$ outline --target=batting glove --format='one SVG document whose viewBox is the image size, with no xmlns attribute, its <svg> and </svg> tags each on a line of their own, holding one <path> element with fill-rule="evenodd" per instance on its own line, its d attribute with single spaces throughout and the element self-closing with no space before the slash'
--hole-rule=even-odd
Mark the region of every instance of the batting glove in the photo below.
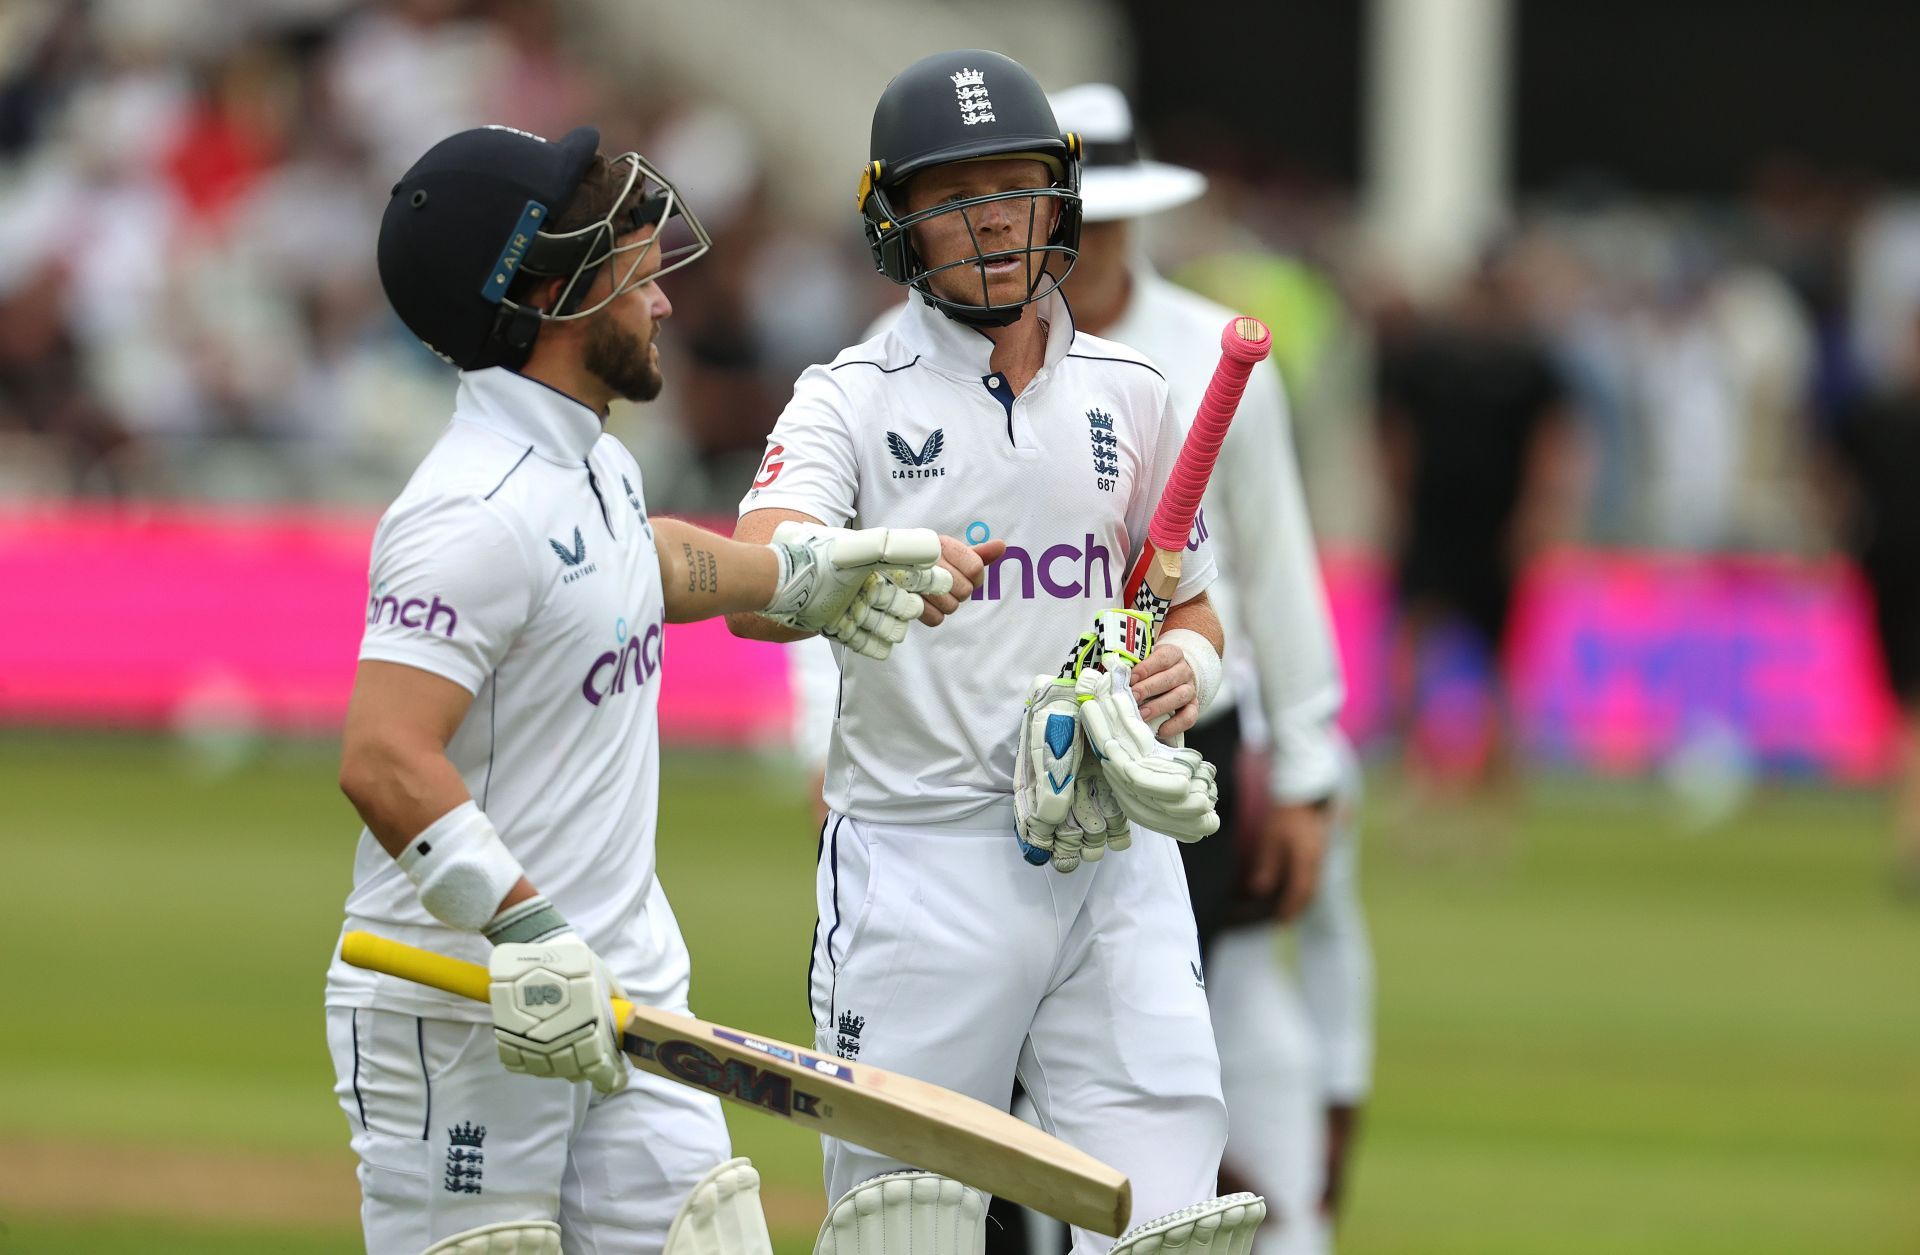
<svg viewBox="0 0 1920 1255">
<path fill-rule="evenodd" d="M 1218 830 L 1216 769 L 1196 751 L 1162 744 L 1142 717 L 1130 688 L 1131 664 L 1111 654 L 1107 671 L 1084 670 L 1076 681 L 1076 696 L 1080 703 L 1082 728 L 1119 806 L 1129 820 L 1187 843 L 1201 839 Z"/>
<path fill-rule="evenodd" d="M 1079 708 L 1072 680 L 1043 675 L 1035 677 L 1022 716 L 1015 761 L 1015 789 L 1016 823 L 1024 857 L 1036 865 L 1051 860 L 1059 871 L 1071 871 L 1080 864 L 1082 843 L 1078 832 L 1061 830 L 1072 809 L 1084 745 L 1079 730 Z"/>
<path fill-rule="evenodd" d="M 567 930 L 537 942 L 497 944 L 489 961 L 489 990 L 499 1057 L 510 1071 L 571 1081 L 588 1080 L 601 1094 L 622 1090 L 629 1080 L 629 1065 L 620 1048 L 610 999 L 625 994 L 599 957 L 575 934 Z"/>
<path fill-rule="evenodd" d="M 924 609 L 922 594 L 948 592 L 952 586 L 951 573 L 939 565 L 940 545 L 938 534 L 929 529 L 868 529 L 856 531 L 788 520 L 776 528 L 771 545 L 781 562 L 775 595 L 762 613 L 776 622 L 838 640 L 862 656 L 884 660 Z"/>
</svg>

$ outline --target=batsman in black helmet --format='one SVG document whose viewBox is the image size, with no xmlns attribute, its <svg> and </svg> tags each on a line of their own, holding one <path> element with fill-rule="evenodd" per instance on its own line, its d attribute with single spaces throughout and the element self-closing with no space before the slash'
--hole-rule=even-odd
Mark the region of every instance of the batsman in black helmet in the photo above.
<svg viewBox="0 0 1920 1255">
<path fill-rule="evenodd" d="M 1096 649 L 1105 666 L 1062 678 L 1055 673 L 1102 611 L 1113 606 L 1186 433 L 1160 370 L 1134 350 L 1077 332 L 1059 284 L 1075 263 L 1080 227 L 1080 141 L 1061 130 L 1035 78 L 1006 55 L 972 48 L 923 58 L 892 79 L 876 108 L 856 205 L 878 271 L 915 294 L 895 324 L 800 377 L 741 510 L 736 539 L 759 542 L 788 529 L 930 517 L 945 521 L 992 569 L 929 603 L 954 621 L 907 641 L 884 669 L 838 648 L 839 701 L 827 753 L 811 987 L 817 1046 L 1007 1106 L 1018 1076 L 1048 1130 L 1127 1173 L 1144 1230 L 1129 1241 L 1076 1229 L 1078 1255 L 1200 1243 L 1243 1255 L 1264 1207 L 1253 1195 L 1214 1199 L 1227 1122 L 1191 907 L 1172 838 L 1195 841 L 1218 827 L 1213 769 L 1170 741 L 1190 726 L 1219 683 L 1222 630 L 1205 594 L 1215 568 L 1205 523 L 1197 525 L 1159 642 L 1126 637 L 1132 657 Z M 830 1137 L 823 1142 L 830 1209 L 820 1251 L 971 1255 L 983 1233 L 982 1198 L 952 1182 L 904 1182 L 900 1162 Z M 730 616 L 734 631 L 761 639 L 796 639 L 761 616 Z M 1123 731 L 1093 752 L 1085 729 L 1093 723 Z"/>
<path fill-rule="evenodd" d="M 864 658 L 883 660 L 932 597 L 953 587 L 938 535 L 925 529 L 818 530 L 748 545 L 647 513 L 639 466 L 602 426 L 613 399 L 649 400 L 663 385 L 653 340 L 672 309 L 659 279 L 707 252 L 708 238 L 671 183 L 635 152 L 607 159 L 590 127 L 555 141 L 491 126 L 442 140 L 394 184 L 377 243 L 380 277 L 401 320 L 460 372 L 451 421 L 375 532 L 360 658 L 343 738 L 340 784 L 363 820 L 345 924 L 490 966 L 490 1006 L 348 966 L 335 951 L 326 992 L 328 1038 L 362 1183 L 365 1244 L 374 1255 L 559 1255 L 770 1255 L 749 1165 L 730 1158 L 727 1130 L 713 1095 L 632 1071 L 616 1043 L 609 994 L 684 1012 L 688 1007 L 688 954 L 653 866 L 659 770 L 658 698 L 665 624 L 748 610 L 831 636 Z"/>
</svg>

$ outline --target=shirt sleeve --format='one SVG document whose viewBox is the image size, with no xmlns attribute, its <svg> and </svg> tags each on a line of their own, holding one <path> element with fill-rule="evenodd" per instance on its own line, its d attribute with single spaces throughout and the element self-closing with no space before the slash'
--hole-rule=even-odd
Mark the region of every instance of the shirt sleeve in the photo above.
<svg viewBox="0 0 1920 1255">
<path fill-rule="evenodd" d="M 766 452 L 739 507 L 740 515 L 771 508 L 799 511 L 829 526 L 842 526 L 856 513 L 858 474 L 850 423 L 851 403 L 826 366 L 809 367 L 796 382 L 794 394 L 768 437 Z"/>
<path fill-rule="evenodd" d="M 370 589 L 360 659 L 404 664 L 437 674 L 475 693 L 498 666 L 530 616 L 537 594 L 521 541 L 508 522 L 481 499 L 464 497 L 431 500 L 399 507 L 382 520 L 375 537 L 369 577 Z"/>
<path fill-rule="evenodd" d="M 1157 418 L 1151 429 L 1151 442 L 1145 450 L 1146 469 L 1127 511 L 1128 534 L 1138 540 L 1129 556 L 1129 568 L 1147 542 L 1148 527 L 1187 434 L 1187 423 L 1176 413 L 1170 397 L 1162 391 Z M 1216 571 L 1210 524 L 1203 505 L 1189 532 L 1179 583 L 1172 601 L 1176 605 L 1200 595 L 1214 580 Z"/>
</svg>

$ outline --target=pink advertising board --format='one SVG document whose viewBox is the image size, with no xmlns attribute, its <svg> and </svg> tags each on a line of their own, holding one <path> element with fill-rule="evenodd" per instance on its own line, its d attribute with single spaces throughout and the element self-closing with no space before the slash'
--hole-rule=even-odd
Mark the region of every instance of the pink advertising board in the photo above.
<svg viewBox="0 0 1920 1255">
<path fill-rule="evenodd" d="M 308 511 L 238 511 L 191 507 L 88 508 L 64 505 L 0 507 L 0 674 L 0 723 L 160 728 L 190 721 L 244 721 L 281 730 L 330 730 L 343 718 L 366 612 L 368 557 L 375 516 Z M 660 712 L 668 736 L 729 743 L 775 740 L 786 734 L 789 698 L 782 651 L 735 641 L 720 623 L 669 626 Z"/>
<path fill-rule="evenodd" d="M 101 507 L 27 503 L 0 508 L 0 724 L 165 727 L 187 722 L 243 721 L 274 729 L 325 732 L 343 716 L 364 616 L 367 553 L 375 519 L 366 514 L 171 506 Z M 1704 719 L 1736 730 L 1763 763 L 1853 779 L 1884 770 L 1897 728 L 1870 638 L 1867 595 L 1848 567 L 1777 559 L 1680 559 L 1656 555 L 1569 553 L 1540 564 L 1520 589 L 1506 664 L 1521 738 L 1537 755 L 1606 770 L 1641 770 L 1656 763 Z M 736 640 L 719 624 L 669 626 L 661 706 L 664 734 L 686 742 L 775 743 L 787 734 L 790 700 L 784 651 Z M 1350 690 L 1345 725 L 1362 742 L 1382 735 L 1392 722 L 1385 674 L 1392 608 L 1385 569 L 1367 553 L 1328 553 L 1325 568 Z"/>
</svg>

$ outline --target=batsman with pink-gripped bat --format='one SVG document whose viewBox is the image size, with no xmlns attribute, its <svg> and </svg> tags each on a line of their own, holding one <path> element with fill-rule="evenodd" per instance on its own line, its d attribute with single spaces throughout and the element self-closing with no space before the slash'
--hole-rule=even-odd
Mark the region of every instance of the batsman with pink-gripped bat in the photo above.
<svg viewBox="0 0 1920 1255">
<path fill-rule="evenodd" d="M 1213 1199 L 1227 1122 L 1191 907 L 1174 844 L 1141 818 L 1132 853 L 1057 875 L 1029 867 L 1017 843 L 1029 760 L 1019 756 L 1032 676 L 1051 669 L 1102 607 L 1118 605 L 1188 431 L 1158 366 L 1126 346 L 1080 332 L 1057 288 L 1078 254 L 1080 141 L 1057 127 L 1044 93 L 1026 70 L 1004 55 L 974 48 L 927 57 L 893 78 L 877 105 L 856 199 L 876 269 L 911 293 L 897 321 L 800 376 L 740 508 L 737 539 L 816 533 L 912 517 L 967 542 L 944 553 L 956 582 L 925 605 L 947 622 L 901 641 L 885 669 L 836 648 L 837 703 L 828 738 L 811 978 L 816 1050 L 919 1078 L 1005 1109 L 1018 1079 L 1035 1102 L 1041 1127 L 1120 1170 L 1133 1184 L 1135 1231 L 1118 1244 L 1082 1226 L 1073 1234 L 1077 1255 L 1176 1247 L 1203 1230 L 1218 1249 L 1265 1210 L 1252 1196 Z M 1206 594 L 1216 568 L 1199 514 L 1166 547 L 1183 551 L 1176 585 L 1163 586 L 1165 642 L 1134 670 L 1128 718 L 1174 736 L 1197 718 L 1209 662 L 1216 673 L 1225 638 Z M 891 1232 L 970 1233 L 931 1191 L 923 1205 L 899 1195 L 899 1159 L 839 1137 L 823 1138 L 831 1233 L 845 1252 L 859 1217 L 888 1213 Z M 763 619 L 732 617 L 734 631 L 758 639 L 796 639 Z M 1069 740 L 1082 745 L 1080 706 L 1068 681 Z M 936 1243 L 911 1249 L 969 1255 L 968 1245 Z M 1175 814 L 1145 787 L 1138 800 Z"/>
<path fill-rule="evenodd" d="M 1125 609 L 1102 610 L 1057 676 L 1035 677 L 1016 761 L 1016 800 L 1020 848 L 1028 862 L 1065 872 L 1132 844 L 1132 821 L 1185 842 L 1203 839 L 1218 830 L 1216 768 L 1196 751 L 1165 742 L 1154 730 L 1167 720 L 1145 716 L 1132 679 L 1154 663 L 1156 644 L 1190 666 L 1201 707 L 1220 684 L 1221 659 L 1206 638 L 1188 628 L 1160 632 L 1177 592 L 1197 513 L 1235 410 L 1252 370 L 1270 352 L 1271 334 L 1256 318 L 1238 317 L 1222 332 L 1222 354 L 1152 518 L 1145 543 L 1125 582 Z"/>
</svg>

